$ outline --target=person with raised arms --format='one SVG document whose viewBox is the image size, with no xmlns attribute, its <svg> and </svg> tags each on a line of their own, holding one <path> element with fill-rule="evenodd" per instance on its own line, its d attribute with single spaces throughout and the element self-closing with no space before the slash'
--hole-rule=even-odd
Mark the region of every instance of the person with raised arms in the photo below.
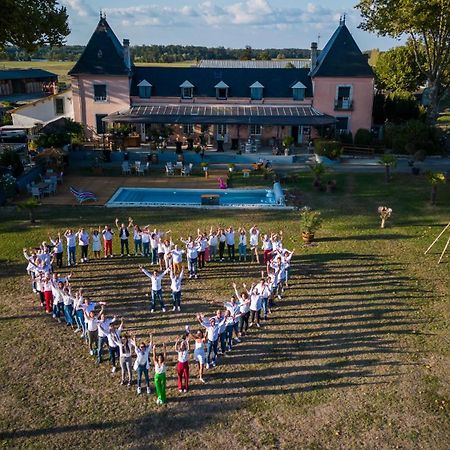
<svg viewBox="0 0 450 450">
<path fill-rule="evenodd" d="M 166 345 L 167 344 L 163 343 L 163 352 L 157 354 L 156 349 L 156 345 L 153 345 L 153 361 L 155 369 L 154 381 L 157 398 L 156 402 L 158 405 L 162 405 L 166 403 L 166 367 L 165 363 L 166 357 Z"/>
<path fill-rule="evenodd" d="M 156 299 L 160 300 L 159 301 L 162 312 L 166 312 L 166 310 L 163 299 L 162 288 L 162 280 L 165 275 L 170 271 L 170 268 L 166 269 L 165 271 L 161 273 L 155 270 L 151 273 L 145 269 L 142 265 L 139 265 L 139 269 L 148 277 L 150 278 L 151 282 L 151 312 L 154 313 L 156 306 Z"/>
<path fill-rule="evenodd" d="M 134 333 L 130 341 L 135 350 L 136 358 L 133 368 L 137 373 L 137 394 L 141 393 L 142 376 L 144 376 L 147 387 L 147 394 L 151 394 L 149 375 L 149 358 L 152 347 L 153 341 L 153 337 L 151 333 L 149 336 L 149 341 L 146 343 L 143 339 L 137 346 L 136 341 L 136 337 Z"/>
</svg>

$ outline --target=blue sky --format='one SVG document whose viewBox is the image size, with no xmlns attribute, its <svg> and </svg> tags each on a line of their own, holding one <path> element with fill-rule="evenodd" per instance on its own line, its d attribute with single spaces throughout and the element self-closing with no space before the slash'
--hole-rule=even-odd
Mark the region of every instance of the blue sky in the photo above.
<svg viewBox="0 0 450 450">
<path fill-rule="evenodd" d="M 396 41 L 378 36 L 356 29 L 361 20 L 358 13 L 354 8 L 355 0 L 322 0 L 318 2 L 309 0 L 126 0 L 60 0 L 68 9 L 70 25 L 72 32 L 67 41 L 68 44 L 86 44 L 97 22 L 100 8 L 106 12 L 108 21 L 120 39 L 129 38 L 132 44 L 175 44 L 217 46 L 241 48 L 247 45 L 257 48 L 273 47 L 278 48 L 288 47 L 309 48 L 310 42 L 319 38 L 319 47 L 322 48 L 338 24 L 340 15 L 345 13 L 347 17 L 346 22 L 361 49 L 379 48 L 384 50 L 398 44 Z"/>
</svg>

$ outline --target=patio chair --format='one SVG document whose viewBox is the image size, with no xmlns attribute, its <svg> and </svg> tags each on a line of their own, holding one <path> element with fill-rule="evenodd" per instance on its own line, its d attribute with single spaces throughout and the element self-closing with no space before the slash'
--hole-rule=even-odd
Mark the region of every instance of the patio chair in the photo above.
<svg viewBox="0 0 450 450">
<path fill-rule="evenodd" d="M 122 161 L 122 175 L 127 175 L 131 174 L 130 166 L 129 165 L 128 161 L 124 161 L 123 163 Z"/>
<path fill-rule="evenodd" d="M 181 175 L 184 176 L 190 176 L 193 167 L 193 163 L 189 163 L 189 165 L 188 166 L 184 166 L 181 171 Z"/>
<path fill-rule="evenodd" d="M 33 186 L 32 188 L 31 186 L 31 193 L 32 197 L 37 199 L 41 199 L 41 194 L 40 190 L 37 186 Z"/>
<path fill-rule="evenodd" d="M 96 201 L 97 199 L 95 194 L 91 192 L 87 191 L 80 191 L 73 187 L 70 187 L 70 191 L 74 196 L 76 199 L 80 204 L 84 202 L 85 201 L 91 200 Z"/>
<path fill-rule="evenodd" d="M 144 176 L 145 174 L 145 166 L 142 165 L 140 161 L 138 165 L 138 163 L 136 163 L 136 171 L 138 175 L 140 175 Z"/>
<path fill-rule="evenodd" d="M 166 174 L 167 176 L 172 175 L 174 175 L 175 171 L 174 173 L 174 168 L 172 164 L 173 163 L 167 163 L 165 167 L 166 169 Z"/>
</svg>

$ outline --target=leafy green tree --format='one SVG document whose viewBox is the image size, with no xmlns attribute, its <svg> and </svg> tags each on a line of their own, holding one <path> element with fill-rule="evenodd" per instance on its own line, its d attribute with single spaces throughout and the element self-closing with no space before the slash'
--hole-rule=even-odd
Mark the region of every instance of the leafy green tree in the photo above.
<svg viewBox="0 0 450 450">
<path fill-rule="evenodd" d="M 414 92 L 418 87 L 424 83 L 426 78 L 421 70 L 416 66 L 414 52 L 411 46 L 407 45 L 393 48 L 381 54 L 378 59 L 377 63 L 375 67 L 375 72 L 377 80 L 377 88 L 393 92 L 400 91 Z"/>
<path fill-rule="evenodd" d="M 35 223 L 35 219 L 34 212 L 40 205 L 40 203 L 36 198 L 32 197 L 31 197 L 17 203 L 18 208 L 20 209 L 28 212 L 29 216 L 30 223 Z"/>
<path fill-rule="evenodd" d="M 363 18 L 362 28 L 380 35 L 398 38 L 406 35 L 410 38 L 415 57 L 416 66 L 423 73 L 426 78 L 429 91 L 428 116 L 430 121 L 435 122 L 438 116 L 439 100 L 443 93 L 442 87 L 444 74 L 448 69 L 450 62 L 450 0 L 360 0 L 356 7 L 360 12 Z"/>
<path fill-rule="evenodd" d="M 57 1 L 53 0 L 2 0 L 1 4 L 0 25 L 0 49 L 4 48 L 8 45 L 15 45 L 28 51 L 31 52 L 41 45 L 57 46 L 62 44 L 65 38 L 70 32 L 68 25 L 68 16 L 65 7 L 59 5 Z"/>
<path fill-rule="evenodd" d="M 246 45 L 244 50 L 241 51 L 240 60 L 251 60 L 252 58 L 253 53 L 252 52 L 252 47 L 248 45 Z"/>
</svg>

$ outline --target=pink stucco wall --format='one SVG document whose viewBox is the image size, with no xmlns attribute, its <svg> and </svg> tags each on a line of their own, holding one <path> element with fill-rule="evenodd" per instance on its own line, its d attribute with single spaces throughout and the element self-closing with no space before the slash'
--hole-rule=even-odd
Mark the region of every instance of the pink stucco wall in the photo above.
<svg viewBox="0 0 450 450">
<path fill-rule="evenodd" d="M 87 128 L 87 135 L 89 131 L 96 128 L 96 114 L 110 114 L 120 110 L 127 109 L 130 105 L 130 81 L 128 77 L 124 76 L 106 76 L 80 75 L 72 78 L 73 102 L 75 121 L 83 123 Z M 94 101 L 94 84 L 106 84 L 107 88 L 107 101 Z"/>
<path fill-rule="evenodd" d="M 372 125 L 372 112 L 374 92 L 374 78 L 349 78 L 327 77 L 317 77 L 313 79 L 314 97 L 313 106 L 321 112 L 337 117 L 349 117 L 349 124 L 350 130 L 354 135 L 358 129 L 362 128 L 366 129 L 370 129 Z M 335 101 L 337 94 L 337 86 L 351 86 L 353 106 L 352 110 L 335 110 Z"/>
</svg>

